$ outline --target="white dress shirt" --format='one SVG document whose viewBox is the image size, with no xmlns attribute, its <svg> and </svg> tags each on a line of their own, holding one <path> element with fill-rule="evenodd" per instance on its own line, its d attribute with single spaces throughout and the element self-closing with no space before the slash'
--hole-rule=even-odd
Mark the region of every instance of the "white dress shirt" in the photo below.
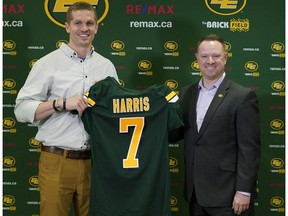
<svg viewBox="0 0 288 216">
<path fill-rule="evenodd" d="M 217 91 L 225 76 L 225 73 L 223 73 L 223 75 L 208 89 L 203 85 L 203 81 L 202 79 L 200 80 L 198 85 L 199 93 L 198 97 L 196 110 L 197 118 L 197 125 L 198 131 L 200 130 L 201 126 L 207 111 L 211 103 L 213 98 Z"/>
<path fill-rule="evenodd" d="M 105 58 L 92 50 L 88 53 L 85 59 L 78 58 L 76 52 L 63 42 L 60 48 L 48 54 L 37 61 L 30 72 L 24 85 L 19 92 L 16 100 L 16 104 L 14 112 L 16 117 L 19 122 L 34 122 L 35 112 L 38 106 L 41 102 L 54 100 L 61 98 L 67 98 L 78 95 L 83 95 L 94 83 L 103 79 L 109 76 L 113 77 L 118 81 L 118 77 L 114 66 L 111 61 Z M 74 115 L 67 111 L 53 113 L 49 118 L 38 121 L 38 131 L 35 138 L 47 146 L 55 146 L 66 149 L 73 150 L 84 150 L 90 148 L 89 141 L 89 136 L 85 130 L 81 119 L 78 115 Z"/>
</svg>

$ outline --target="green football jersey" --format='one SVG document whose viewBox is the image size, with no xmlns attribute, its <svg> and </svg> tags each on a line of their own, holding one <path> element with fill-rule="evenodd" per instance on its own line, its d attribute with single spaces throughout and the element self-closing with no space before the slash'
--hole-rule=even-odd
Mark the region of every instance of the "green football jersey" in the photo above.
<svg viewBox="0 0 288 216">
<path fill-rule="evenodd" d="M 88 96 L 88 101 L 91 106 L 86 109 L 82 117 L 85 128 L 90 135 L 91 140 L 92 160 L 93 167 L 91 185 L 90 216 L 170 216 L 170 178 L 169 163 L 168 140 L 168 132 L 183 125 L 182 116 L 177 94 L 168 87 L 164 85 L 154 85 L 144 90 L 133 90 L 121 87 L 114 78 L 109 77 L 95 84 L 90 88 Z"/>
</svg>

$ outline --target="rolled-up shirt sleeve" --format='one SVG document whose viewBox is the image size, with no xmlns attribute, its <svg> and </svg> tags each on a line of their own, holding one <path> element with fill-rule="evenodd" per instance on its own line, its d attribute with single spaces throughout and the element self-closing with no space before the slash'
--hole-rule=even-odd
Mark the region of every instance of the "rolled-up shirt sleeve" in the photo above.
<svg viewBox="0 0 288 216">
<path fill-rule="evenodd" d="M 20 122 L 24 122 L 22 123 L 28 122 L 32 123 L 34 122 L 35 114 L 36 110 L 40 103 L 47 100 L 48 83 L 49 81 L 39 66 L 36 62 L 29 74 L 26 81 L 24 85 L 19 92 L 17 96 L 16 101 L 14 112 L 16 119 Z"/>
</svg>

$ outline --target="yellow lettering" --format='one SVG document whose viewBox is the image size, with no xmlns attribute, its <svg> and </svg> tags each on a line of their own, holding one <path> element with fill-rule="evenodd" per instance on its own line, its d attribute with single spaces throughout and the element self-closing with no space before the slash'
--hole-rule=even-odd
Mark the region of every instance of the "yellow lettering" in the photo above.
<svg viewBox="0 0 288 216">
<path fill-rule="evenodd" d="M 126 108 L 127 110 L 125 111 L 129 112 L 133 112 L 133 105 L 132 98 L 126 98 Z"/>
<path fill-rule="evenodd" d="M 138 97 L 140 98 L 134 97 L 136 98 L 127 98 L 113 99 L 113 113 L 125 113 L 138 112 L 149 111 L 150 109 L 149 97 Z"/>
<path fill-rule="evenodd" d="M 119 99 L 113 99 L 113 113 L 119 113 Z"/>
<path fill-rule="evenodd" d="M 122 98 L 121 101 L 121 105 L 120 112 L 122 113 L 126 113 L 126 108 L 125 99 Z"/>
<path fill-rule="evenodd" d="M 150 110 L 149 97 L 144 97 L 143 103 L 144 109 L 144 111 L 149 111 Z"/>
<path fill-rule="evenodd" d="M 139 99 L 137 98 L 133 98 L 133 109 L 134 107 L 133 111 L 135 112 L 139 112 L 140 111 L 139 108 Z"/>
</svg>

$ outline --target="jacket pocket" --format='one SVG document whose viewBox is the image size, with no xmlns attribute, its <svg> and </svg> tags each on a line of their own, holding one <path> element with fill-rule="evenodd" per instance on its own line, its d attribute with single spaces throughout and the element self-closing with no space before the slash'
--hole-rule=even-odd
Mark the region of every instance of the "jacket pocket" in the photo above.
<svg viewBox="0 0 288 216">
<path fill-rule="evenodd" d="M 221 170 L 230 171 L 234 171 L 235 173 L 236 169 L 236 163 L 232 162 L 225 161 L 221 161 L 220 164 L 220 168 Z"/>
</svg>

